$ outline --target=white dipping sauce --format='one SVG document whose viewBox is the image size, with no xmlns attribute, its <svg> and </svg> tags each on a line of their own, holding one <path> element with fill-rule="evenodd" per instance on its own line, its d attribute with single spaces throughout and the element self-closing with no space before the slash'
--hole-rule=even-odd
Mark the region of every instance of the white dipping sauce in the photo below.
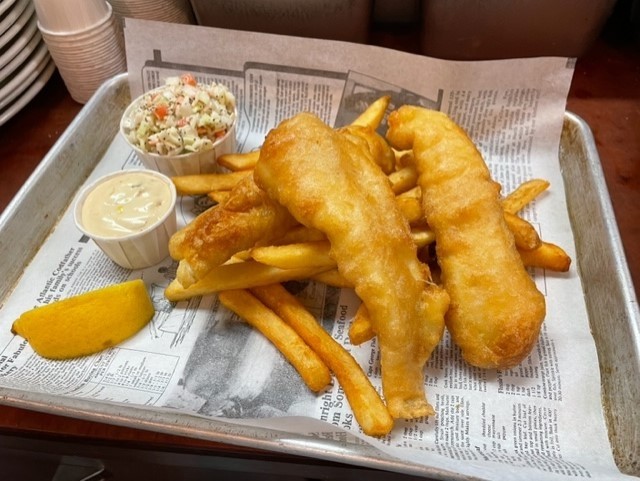
<svg viewBox="0 0 640 481">
<path fill-rule="evenodd" d="M 96 235 L 104 237 L 121 237 L 143 231 L 163 217 L 171 207 L 172 193 L 167 183 L 153 175 L 140 172 L 132 172 L 113 177 L 97 185 L 87 196 L 82 208 L 82 223 L 85 229 Z"/>
</svg>

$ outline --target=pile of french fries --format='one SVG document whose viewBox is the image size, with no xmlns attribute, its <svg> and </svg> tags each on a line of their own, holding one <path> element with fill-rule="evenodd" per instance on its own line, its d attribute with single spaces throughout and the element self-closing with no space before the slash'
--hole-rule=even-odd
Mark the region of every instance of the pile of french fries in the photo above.
<svg viewBox="0 0 640 481">
<path fill-rule="evenodd" d="M 280 284 L 291 280 L 310 279 L 339 287 L 352 287 L 340 274 L 330 254 L 330 243 L 321 232 L 299 225 L 272 245 L 258 246 L 236 254 L 224 264 L 215 268 L 204 278 L 187 288 L 171 284 L 165 294 L 170 301 L 178 301 L 197 296 L 217 293 L 221 302 L 266 336 L 298 371 L 309 388 L 318 393 L 331 383 L 331 372 L 343 388 L 356 418 L 365 434 L 377 436 L 387 434 L 394 424 L 379 394 L 353 357 L 324 330 L 310 313 Z M 517 214 L 549 187 L 549 181 L 533 179 L 523 183 L 502 199 L 505 220 L 513 234 L 516 246 L 525 266 L 563 272 L 569 270 L 571 259 L 561 247 L 541 239 L 535 227 Z M 417 250 L 426 250 L 436 240 L 424 217 L 416 170 L 411 159 L 412 151 L 395 151 L 395 163 L 387 177 L 400 210 L 408 221 Z M 235 184 L 247 175 L 251 175 L 259 157 L 259 151 L 222 155 L 217 162 L 229 172 L 173 177 L 179 195 L 206 195 L 217 203 L 223 201 Z M 350 325 L 349 336 L 351 344 L 359 345 L 375 337 L 365 307 L 361 305 Z M 380 125 L 391 100 L 382 96 L 352 123 L 374 129 Z"/>
</svg>

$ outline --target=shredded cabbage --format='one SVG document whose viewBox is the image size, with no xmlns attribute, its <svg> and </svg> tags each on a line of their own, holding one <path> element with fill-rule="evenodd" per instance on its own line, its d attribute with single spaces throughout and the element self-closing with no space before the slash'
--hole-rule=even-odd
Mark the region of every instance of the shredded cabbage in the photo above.
<svg viewBox="0 0 640 481">
<path fill-rule="evenodd" d="M 145 94 L 129 116 L 123 119 L 123 131 L 129 142 L 144 151 L 164 155 L 177 155 L 192 152 L 198 152 L 212 149 L 215 142 L 227 133 L 235 121 L 235 97 L 225 86 L 214 82 L 208 85 L 196 82 L 193 76 L 186 74 L 179 77 L 168 77 L 162 89 L 156 89 Z"/>
</svg>

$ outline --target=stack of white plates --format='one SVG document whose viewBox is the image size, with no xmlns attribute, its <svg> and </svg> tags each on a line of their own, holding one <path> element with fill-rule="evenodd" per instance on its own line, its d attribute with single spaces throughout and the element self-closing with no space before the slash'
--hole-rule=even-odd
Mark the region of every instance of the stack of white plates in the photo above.
<svg viewBox="0 0 640 481">
<path fill-rule="evenodd" d="M 54 72 L 56 67 L 37 27 L 37 21 L 32 0 L 0 0 L 0 125 L 4 124 L 25 106 L 44 86 Z"/>
<path fill-rule="evenodd" d="M 189 0 L 109 0 L 117 16 L 124 17 L 167 22 L 172 23 L 193 24 L 194 20 L 193 11 Z"/>
</svg>

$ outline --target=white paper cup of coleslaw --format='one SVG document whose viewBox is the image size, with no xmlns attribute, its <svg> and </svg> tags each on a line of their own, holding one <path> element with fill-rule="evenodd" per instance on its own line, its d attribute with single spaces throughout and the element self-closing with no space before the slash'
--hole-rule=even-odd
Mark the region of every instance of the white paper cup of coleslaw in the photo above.
<svg viewBox="0 0 640 481">
<path fill-rule="evenodd" d="M 211 150 L 174 155 L 163 155 L 146 152 L 134 145 L 130 143 L 129 144 L 145 167 L 162 173 L 169 176 L 177 176 L 221 172 L 225 170 L 218 164 L 217 160 L 221 155 L 234 152 L 236 148 L 235 121 L 224 137 L 218 139 Z"/>
<path fill-rule="evenodd" d="M 103 176 L 83 188 L 80 192 L 75 203 L 74 220 L 77 227 L 81 232 L 93 240 L 108 257 L 117 264 L 128 269 L 142 269 L 159 263 L 169 255 L 169 239 L 177 230 L 175 206 L 177 197 L 176 189 L 170 178 L 158 172 L 144 169 L 131 169 L 116 172 Z"/>
<path fill-rule="evenodd" d="M 236 136 L 237 110 L 234 106 L 233 120 L 225 134 L 213 141 L 212 148 L 179 154 L 161 154 L 147 151 L 142 149 L 139 144 L 132 142 L 128 135 L 131 130 L 129 121 L 144 101 L 145 96 L 151 94 L 162 91 L 166 85 L 147 92 L 131 102 L 124 112 L 120 122 L 120 132 L 145 167 L 162 173 L 168 176 L 177 176 L 221 172 L 225 170 L 218 164 L 217 159 L 222 155 L 235 152 L 237 143 Z"/>
</svg>

